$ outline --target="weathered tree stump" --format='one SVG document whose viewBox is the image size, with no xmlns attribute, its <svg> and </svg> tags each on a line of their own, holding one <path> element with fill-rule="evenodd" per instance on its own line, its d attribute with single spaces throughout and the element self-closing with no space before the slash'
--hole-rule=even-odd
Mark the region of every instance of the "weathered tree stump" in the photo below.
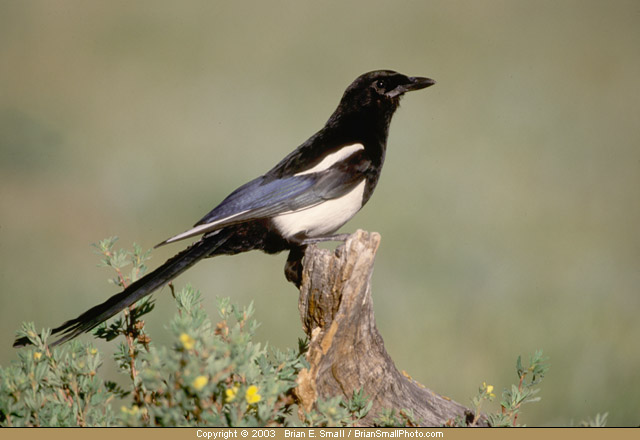
<svg viewBox="0 0 640 440">
<path fill-rule="evenodd" d="M 349 400 L 354 390 L 364 389 L 365 394 L 373 400 L 373 405 L 367 417 L 360 422 L 367 427 L 378 417 L 381 409 L 394 409 L 398 412 L 411 410 L 415 419 L 423 426 L 440 426 L 449 423 L 457 416 L 469 420 L 472 415 L 471 411 L 459 404 L 428 389 L 399 372 L 384 347 L 383 340 L 376 327 L 373 308 L 370 283 L 375 256 L 381 239 L 379 234 L 358 230 L 333 252 L 309 245 L 304 256 L 302 278 L 300 288 L 299 309 L 303 327 L 310 340 L 307 359 L 311 367 L 300 372 L 296 391 L 302 407 L 308 411 L 318 399 L 340 395 Z"/>
</svg>

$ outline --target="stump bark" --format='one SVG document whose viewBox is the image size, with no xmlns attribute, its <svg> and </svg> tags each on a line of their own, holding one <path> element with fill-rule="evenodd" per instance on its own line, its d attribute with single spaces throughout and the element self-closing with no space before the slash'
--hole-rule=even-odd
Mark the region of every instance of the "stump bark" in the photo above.
<svg viewBox="0 0 640 440">
<path fill-rule="evenodd" d="M 376 327 L 370 285 L 375 256 L 381 239 L 379 234 L 358 230 L 334 251 L 320 249 L 314 245 L 308 247 L 304 255 L 299 302 L 299 309 L 303 327 L 310 340 L 307 359 L 311 367 L 300 372 L 296 391 L 301 405 L 306 411 L 310 410 L 318 399 L 341 395 L 348 400 L 354 391 L 363 388 L 365 393 L 374 403 L 367 416 L 360 423 L 369 427 L 382 409 L 394 409 L 401 415 L 408 410 L 412 411 L 414 419 L 424 426 L 439 426 L 450 424 L 457 416 L 469 421 L 473 416 L 472 412 L 460 404 L 438 394 L 399 372 L 385 349 L 382 337 Z"/>
</svg>

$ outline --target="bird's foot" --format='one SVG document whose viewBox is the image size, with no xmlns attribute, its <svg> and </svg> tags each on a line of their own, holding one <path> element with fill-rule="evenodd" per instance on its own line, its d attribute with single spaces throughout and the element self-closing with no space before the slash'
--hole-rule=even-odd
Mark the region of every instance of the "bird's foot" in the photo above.
<svg viewBox="0 0 640 440">
<path fill-rule="evenodd" d="M 306 246 L 302 246 L 291 249 L 284 268 L 285 276 L 288 281 L 292 283 L 298 288 L 300 288 L 302 281 L 302 276 L 303 266 L 302 262 L 305 252 Z"/>
</svg>

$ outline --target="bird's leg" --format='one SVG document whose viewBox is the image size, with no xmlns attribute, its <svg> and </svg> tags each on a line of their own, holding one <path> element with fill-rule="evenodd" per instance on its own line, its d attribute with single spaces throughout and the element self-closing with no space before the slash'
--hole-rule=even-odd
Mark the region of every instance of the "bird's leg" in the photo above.
<svg viewBox="0 0 640 440">
<path fill-rule="evenodd" d="M 285 264 L 284 270 L 286 279 L 294 284 L 299 289 L 302 281 L 302 273 L 303 267 L 302 260 L 305 253 L 306 245 L 293 247 L 290 251 L 289 255 Z"/>
<path fill-rule="evenodd" d="M 351 234 L 335 234 L 333 235 L 318 237 L 309 238 L 302 241 L 302 245 L 316 244 L 317 243 L 331 241 L 346 241 Z"/>
</svg>

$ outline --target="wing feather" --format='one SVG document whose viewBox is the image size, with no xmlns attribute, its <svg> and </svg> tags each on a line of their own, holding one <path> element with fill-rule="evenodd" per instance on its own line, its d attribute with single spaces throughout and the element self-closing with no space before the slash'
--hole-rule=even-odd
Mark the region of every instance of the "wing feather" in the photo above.
<svg viewBox="0 0 640 440">
<path fill-rule="evenodd" d="M 267 175 L 259 177 L 236 189 L 216 207 L 195 224 L 193 228 L 170 238 L 156 246 L 158 246 L 217 230 L 223 227 L 248 221 L 273 217 L 281 214 L 310 208 L 324 201 L 340 197 L 351 190 L 365 178 L 361 170 L 369 165 L 361 151 L 358 151 L 346 161 L 339 162 L 329 168 L 316 173 L 309 173 L 280 178 L 274 178 Z"/>
</svg>

